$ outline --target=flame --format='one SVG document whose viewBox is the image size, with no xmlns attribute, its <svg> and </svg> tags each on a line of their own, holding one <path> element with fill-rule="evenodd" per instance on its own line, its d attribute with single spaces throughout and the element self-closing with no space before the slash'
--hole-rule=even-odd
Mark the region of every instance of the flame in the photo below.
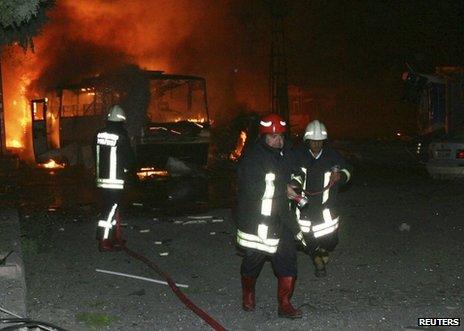
<svg viewBox="0 0 464 331">
<path fill-rule="evenodd" d="M 206 118 L 202 117 L 198 118 L 190 118 L 186 120 L 193 123 L 194 123 L 198 125 L 199 124 L 204 123 L 206 122 Z"/>
<path fill-rule="evenodd" d="M 49 159 L 49 161 L 45 163 L 38 164 L 38 166 L 42 168 L 53 169 L 60 169 L 65 168 L 65 164 L 64 163 L 62 164 L 55 162 L 55 160 L 51 159 Z"/>
<path fill-rule="evenodd" d="M 14 139 L 7 139 L 7 147 L 10 148 L 18 149 L 23 148 L 23 144 L 19 141 Z"/>
<path fill-rule="evenodd" d="M 230 119 L 237 104 L 245 105 L 248 109 L 267 108 L 267 90 L 266 77 L 268 68 L 260 53 L 251 47 L 244 47 L 251 40 L 247 30 L 241 22 L 243 13 L 248 13 L 249 5 L 238 5 L 234 2 L 226 2 L 219 6 L 212 6 L 211 0 L 145 1 L 100 0 L 90 1 L 61 0 L 56 2 L 56 7 L 48 13 L 49 21 L 43 28 L 40 35 L 34 38 L 34 52 L 25 52 L 17 45 L 4 47 L 2 54 L 2 64 L 4 95 L 6 135 L 6 145 L 11 148 L 19 146 L 23 151 L 21 157 L 33 159 L 32 146 L 30 100 L 43 98 L 46 92 L 52 92 L 56 86 L 76 83 L 87 77 L 91 77 L 125 64 L 135 64 L 144 69 L 161 70 L 170 73 L 182 73 L 204 76 L 208 82 L 209 104 L 213 121 L 215 115 L 223 121 Z M 212 53 L 207 46 L 214 44 L 216 51 Z M 193 122 L 204 122 L 204 118 L 194 118 Z M 221 114 L 215 114 L 214 109 L 221 109 Z M 259 9 L 267 13 L 267 7 Z M 92 95 L 94 90 L 85 91 Z M 230 45 L 238 46 L 231 49 Z"/>
<path fill-rule="evenodd" d="M 236 161 L 239 159 L 241 155 L 247 139 L 247 135 L 245 131 L 241 131 L 237 140 L 236 147 L 234 151 L 229 155 L 229 159 L 232 161 Z"/>
<path fill-rule="evenodd" d="M 137 176 L 141 181 L 144 180 L 151 178 L 161 178 L 168 177 L 169 175 L 168 171 L 164 170 L 158 170 L 152 167 L 145 167 L 147 168 L 142 168 L 137 172 Z"/>
<path fill-rule="evenodd" d="M 31 77 L 27 72 L 16 66 L 18 58 L 24 57 L 26 55 L 16 52 L 12 52 L 2 57 L 2 73 L 4 85 L 5 129 L 6 149 L 14 149 L 19 153 L 21 158 L 30 159 L 32 154 L 28 151 L 32 144 L 29 132 L 30 132 L 31 114 L 29 104 L 26 95 L 26 89 L 31 81 Z"/>
</svg>

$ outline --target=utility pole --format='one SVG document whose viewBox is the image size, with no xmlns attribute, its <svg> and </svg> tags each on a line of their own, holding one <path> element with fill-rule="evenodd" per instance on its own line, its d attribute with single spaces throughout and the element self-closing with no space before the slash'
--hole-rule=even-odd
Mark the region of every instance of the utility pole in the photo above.
<svg viewBox="0 0 464 331">
<path fill-rule="evenodd" d="M 270 76 L 270 90 L 271 106 L 272 112 L 278 114 L 289 124 L 288 97 L 287 67 L 285 47 L 284 24 L 284 19 L 285 9 L 284 0 L 270 0 L 271 14 L 271 33 Z"/>
</svg>

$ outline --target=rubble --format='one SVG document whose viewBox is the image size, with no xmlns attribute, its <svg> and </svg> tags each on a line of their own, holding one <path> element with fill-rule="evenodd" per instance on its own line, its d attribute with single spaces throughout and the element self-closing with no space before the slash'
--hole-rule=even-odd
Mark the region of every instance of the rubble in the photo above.
<svg viewBox="0 0 464 331">
<path fill-rule="evenodd" d="M 208 220 L 213 219 L 213 216 L 206 215 L 204 216 L 192 216 L 191 215 L 187 216 L 188 219 L 199 220 Z"/>
<path fill-rule="evenodd" d="M 405 222 L 403 222 L 399 227 L 399 231 L 401 232 L 406 231 L 410 231 L 411 226 Z"/>
</svg>

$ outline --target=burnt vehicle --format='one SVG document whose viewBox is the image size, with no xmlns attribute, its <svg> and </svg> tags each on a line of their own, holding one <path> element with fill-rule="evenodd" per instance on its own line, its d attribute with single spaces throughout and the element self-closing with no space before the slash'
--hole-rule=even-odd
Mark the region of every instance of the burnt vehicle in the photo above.
<svg viewBox="0 0 464 331">
<path fill-rule="evenodd" d="M 151 71 L 134 68 L 127 68 L 114 74 L 92 77 L 73 84 L 57 87 L 54 91 L 47 93 L 47 98 L 31 100 L 34 154 L 38 164 L 49 160 L 70 165 L 81 164 L 89 168 L 93 166 L 92 146 L 95 132 L 104 125 L 108 108 L 115 103 L 121 105 L 128 115 L 126 126 L 137 156 L 140 179 L 156 176 L 179 174 L 186 174 L 193 167 L 203 168 L 207 165 L 210 142 L 210 123 L 205 79 L 199 76 L 166 74 L 161 71 Z"/>
<path fill-rule="evenodd" d="M 412 152 L 416 155 L 417 159 L 423 163 L 431 162 L 432 166 L 426 166 L 433 178 L 441 174 L 434 162 L 439 159 L 448 158 L 448 154 L 440 152 L 440 148 L 447 151 L 448 147 L 444 148 L 438 147 L 444 141 L 453 137 L 454 132 L 461 129 L 464 122 L 464 102 L 462 96 L 464 93 L 464 67 L 437 67 L 434 74 L 425 74 L 419 73 L 409 66 L 408 71 L 403 73 L 402 77 L 405 83 L 405 94 L 403 99 L 416 105 L 417 109 L 417 120 L 418 136 L 412 139 L 412 143 L 414 144 Z"/>
</svg>

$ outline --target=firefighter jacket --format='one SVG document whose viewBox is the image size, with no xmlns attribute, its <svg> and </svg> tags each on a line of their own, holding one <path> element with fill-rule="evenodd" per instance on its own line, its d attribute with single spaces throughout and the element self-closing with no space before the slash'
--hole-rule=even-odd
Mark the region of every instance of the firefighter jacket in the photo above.
<svg viewBox="0 0 464 331">
<path fill-rule="evenodd" d="M 311 237 L 320 238 L 333 234 L 338 227 L 339 223 L 339 216 L 336 203 L 339 186 L 348 182 L 351 176 L 349 168 L 341 155 L 325 143 L 321 152 L 316 158 L 311 152 L 308 146 L 304 144 L 297 148 L 297 156 L 298 164 L 300 169 L 296 176 L 301 184 L 303 189 L 302 195 L 308 199 L 308 203 L 301 210 L 296 207 L 296 216 L 301 229 L 304 234 Z M 341 177 L 339 181 L 329 188 L 331 173 L 334 170 L 340 172 Z"/>
<path fill-rule="evenodd" d="M 236 214 L 237 224 L 237 243 L 242 247 L 256 250 L 269 254 L 274 254 L 278 247 L 282 228 L 285 224 L 296 235 L 300 230 L 296 218 L 289 208 L 289 203 L 287 197 L 287 185 L 290 181 L 294 156 L 294 151 L 285 143 L 282 150 L 269 147 L 262 138 L 249 148 L 240 161 L 237 172 L 238 193 Z"/>
<path fill-rule="evenodd" d="M 108 121 L 106 127 L 98 132 L 96 136 L 94 145 L 96 161 L 96 185 L 100 188 L 115 190 L 120 190 L 124 189 L 125 179 L 125 173 L 131 169 L 135 163 L 135 159 L 127 132 L 124 128 L 122 122 L 112 122 Z"/>
</svg>

